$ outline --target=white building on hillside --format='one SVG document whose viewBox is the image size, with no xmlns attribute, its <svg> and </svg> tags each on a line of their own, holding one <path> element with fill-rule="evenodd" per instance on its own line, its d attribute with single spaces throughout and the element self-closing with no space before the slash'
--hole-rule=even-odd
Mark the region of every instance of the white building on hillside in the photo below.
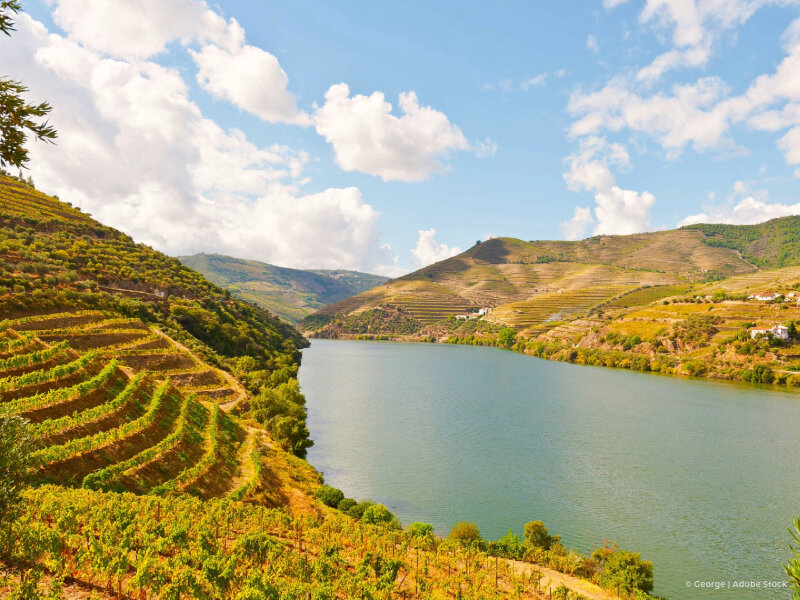
<svg viewBox="0 0 800 600">
<path fill-rule="evenodd" d="M 788 340 L 789 338 L 789 328 L 783 325 L 776 325 L 772 328 L 758 327 L 753 327 L 748 329 L 752 340 L 762 335 L 772 335 L 775 339 Z"/>
<path fill-rule="evenodd" d="M 748 299 L 754 299 L 760 301 L 774 301 L 781 295 L 777 292 L 763 292 L 757 293 L 749 296 Z"/>
</svg>

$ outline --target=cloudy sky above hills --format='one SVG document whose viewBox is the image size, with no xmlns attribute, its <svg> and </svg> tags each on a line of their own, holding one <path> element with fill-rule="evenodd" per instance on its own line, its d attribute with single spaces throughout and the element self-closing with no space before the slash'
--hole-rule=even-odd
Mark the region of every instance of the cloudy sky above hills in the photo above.
<svg viewBox="0 0 800 600">
<path fill-rule="evenodd" d="M 0 73 L 26 82 L 32 100 L 49 99 L 60 135 L 57 146 L 33 145 L 31 172 L 38 186 L 171 255 L 213 251 L 295 267 L 350 268 L 395 275 L 449 256 L 490 235 L 574 239 L 601 233 L 630 233 L 704 221 L 751 223 L 800 211 L 800 0 L 579 0 L 564 2 L 327 3 L 299 0 L 271 2 L 176 0 L 28 0 L 12 38 L 0 40 Z"/>
</svg>

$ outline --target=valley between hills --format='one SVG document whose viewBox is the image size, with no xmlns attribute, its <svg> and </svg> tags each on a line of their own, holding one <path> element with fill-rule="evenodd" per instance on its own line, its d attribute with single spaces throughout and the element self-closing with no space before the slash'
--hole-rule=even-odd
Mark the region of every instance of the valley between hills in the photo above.
<svg viewBox="0 0 800 600">
<path fill-rule="evenodd" d="M 607 600 L 622 597 L 653 598 L 653 565 L 636 553 L 606 544 L 586 556 L 565 547 L 539 520 L 526 523 L 523 537 L 510 533 L 497 541 L 484 540 L 473 523 L 457 523 L 447 538 L 437 537 L 429 523 L 401 524 L 385 506 L 331 488 L 304 458 L 313 443 L 306 423 L 307 411 L 297 378 L 301 349 L 309 344 L 289 323 L 213 284 L 195 271 L 15 178 L 0 175 L 0 454 L 8 481 L 0 531 L 0 596 L 18 598 L 159 598 L 163 599 L 350 598 L 550 598 Z"/>
</svg>

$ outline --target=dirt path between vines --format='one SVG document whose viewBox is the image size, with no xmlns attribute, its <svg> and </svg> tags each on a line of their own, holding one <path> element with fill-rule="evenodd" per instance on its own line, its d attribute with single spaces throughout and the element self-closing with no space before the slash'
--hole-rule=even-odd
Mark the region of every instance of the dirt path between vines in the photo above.
<svg viewBox="0 0 800 600">
<path fill-rule="evenodd" d="M 618 596 L 586 580 L 537 565 L 525 562 L 512 560 L 507 560 L 508 565 L 518 574 L 525 573 L 528 575 L 534 571 L 538 571 L 544 576 L 540 583 L 540 589 L 545 595 L 550 590 L 555 591 L 560 585 L 564 585 L 573 591 L 581 594 L 590 600 L 620 600 Z"/>
</svg>

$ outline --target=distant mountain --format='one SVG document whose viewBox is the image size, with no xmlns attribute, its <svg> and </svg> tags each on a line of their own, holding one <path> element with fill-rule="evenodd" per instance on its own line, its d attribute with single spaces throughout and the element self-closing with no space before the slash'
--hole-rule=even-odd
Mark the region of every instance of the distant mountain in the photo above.
<svg viewBox="0 0 800 600">
<path fill-rule="evenodd" d="M 200 273 L 216 285 L 230 290 L 235 296 L 252 302 L 295 324 L 311 313 L 328 305 L 347 299 L 389 281 L 385 277 L 348 270 L 302 270 L 280 267 L 258 261 L 241 259 L 222 255 L 202 253 L 178 258 L 184 265 Z"/>
<path fill-rule="evenodd" d="M 765 269 L 800 265 L 800 217 L 785 217 L 754 226 L 696 225 L 674 230 L 628 235 L 600 235 L 580 241 L 526 241 L 510 238 L 496 238 L 477 244 L 465 252 L 324 308 L 301 323 L 301 329 L 315 335 L 334 336 L 369 332 L 388 335 L 421 333 L 425 327 L 444 322 L 450 317 L 492 309 L 483 322 L 511 326 L 529 336 L 535 336 L 549 329 L 552 324 L 578 318 L 638 289 L 658 287 L 666 297 L 675 294 L 677 287 L 712 282 Z"/>
</svg>

